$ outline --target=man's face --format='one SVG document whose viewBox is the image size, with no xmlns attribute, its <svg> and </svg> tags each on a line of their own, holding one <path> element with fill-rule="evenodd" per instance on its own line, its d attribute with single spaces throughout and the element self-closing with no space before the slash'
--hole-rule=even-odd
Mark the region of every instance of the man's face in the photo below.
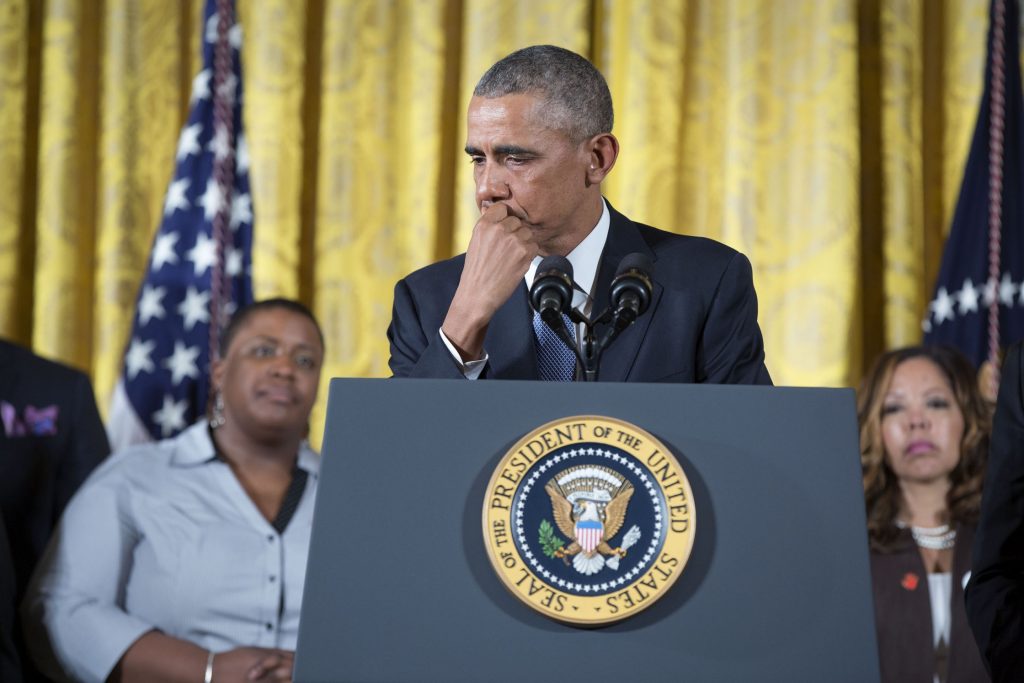
<svg viewBox="0 0 1024 683">
<path fill-rule="evenodd" d="M 477 204 L 481 212 L 496 203 L 502 203 L 531 230 L 542 254 L 567 255 L 592 229 L 600 216 L 601 209 L 599 187 L 588 180 L 587 171 L 593 164 L 588 143 L 573 143 L 566 133 L 547 126 L 544 115 L 545 101 L 535 96 L 524 93 L 494 98 L 473 97 L 469 106 L 466 150 L 473 162 Z"/>
</svg>

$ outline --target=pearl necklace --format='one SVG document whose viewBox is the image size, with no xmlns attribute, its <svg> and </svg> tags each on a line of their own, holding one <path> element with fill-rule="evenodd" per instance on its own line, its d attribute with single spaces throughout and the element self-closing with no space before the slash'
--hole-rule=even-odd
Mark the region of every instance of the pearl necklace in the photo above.
<svg viewBox="0 0 1024 683">
<path fill-rule="evenodd" d="M 935 527 L 926 527 L 910 526 L 912 536 L 916 544 L 920 547 L 935 550 L 946 550 L 954 547 L 956 536 L 956 530 L 949 527 L 949 525 L 942 525 Z M 906 523 L 898 520 L 896 524 L 898 528 L 904 529 L 908 527 Z"/>
</svg>

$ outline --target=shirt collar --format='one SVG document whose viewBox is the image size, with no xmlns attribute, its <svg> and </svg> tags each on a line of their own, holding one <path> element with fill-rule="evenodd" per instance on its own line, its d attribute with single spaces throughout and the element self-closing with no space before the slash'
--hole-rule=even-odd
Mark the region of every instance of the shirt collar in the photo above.
<svg viewBox="0 0 1024 683">
<path fill-rule="evenodd" d="M 209 433 L 208 423 L 204 418 L 167 442 L 173 450 L 170 463 L 175 466 L 186 467 L 217 461 L 216 450 Z M 315 476 L 319 472 L 320 458 L 318 454 L 311 449 L 307 441 L 303 441 L 300 445 L 297 462 L 297 466 Z"/>
<path fill-rule="evenodd" d="M 207 421 L 204 419 L 199 421 L 175 437 L 166 442 L 173 449 L 170 461 L 173 466 L 186 467 L 207 462 L 216 457 L 215 449 L 209 434 Z"/>
<path fill-rule="evenodd" d="M 610 224 L 610 215 L 607 203 L 602 199 L 602 214 L 595 226 L 584 240 L 571 252 L 567 256 L 573 268 L 573 278 L 577 285 L 583 292 L 574 289 L 572 308 L 582 308 L 586 303 L 588 298 L 593 299 L 593 289 L 600 260 L 608 235 Z M 527 289 L 531 289 L 537 268 L 542 260 L 539 255 L 532 262 L 525 275 Z"/>
</svg>

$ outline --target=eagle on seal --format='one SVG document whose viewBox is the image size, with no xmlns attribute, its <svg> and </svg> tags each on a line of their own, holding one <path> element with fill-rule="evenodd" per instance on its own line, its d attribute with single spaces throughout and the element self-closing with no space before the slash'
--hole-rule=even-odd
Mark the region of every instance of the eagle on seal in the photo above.
<svg viewBox="0 0 1024 683">
<path fill-rule="evenodd" d="M 612 548 L 607 541 L 618 533 L 624 522 L 628 504 L 635 488 L 629 481 L 621 480 L 618 486 L 608 487 L 607 475 L 594 492 L 586 492 L 575 486 L 576 490 L 567 495 L 558 479 L 564 481 L 568 478 L 563 476 L 549 481 L 544 487 L 551 500 L 554 519 L 561 533 L 573 540 L 567 547 L 558 549 L 555 553 L 556 557 L 573 558 L 573 566 L 584 575 L 592 575 L 605 566 L 604 554 L 617 558 L 625 557 L 626 551 L 623 547 Z M 580 472 L 573 478 L 578 483 Z"/>
</svg>

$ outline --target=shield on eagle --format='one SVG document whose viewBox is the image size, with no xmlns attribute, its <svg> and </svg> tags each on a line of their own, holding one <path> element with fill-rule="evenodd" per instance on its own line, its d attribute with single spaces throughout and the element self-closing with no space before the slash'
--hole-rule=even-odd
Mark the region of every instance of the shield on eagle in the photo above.
<svg viewBox="0 0 1024 683">
<path fill-rule="evenodd" d="M 588 520 L 580 519 L 575 525 L 576 537 L 584 553 L 592 554 L 603 538 L 603 524 L 598 520 Z"/>
</svg>

